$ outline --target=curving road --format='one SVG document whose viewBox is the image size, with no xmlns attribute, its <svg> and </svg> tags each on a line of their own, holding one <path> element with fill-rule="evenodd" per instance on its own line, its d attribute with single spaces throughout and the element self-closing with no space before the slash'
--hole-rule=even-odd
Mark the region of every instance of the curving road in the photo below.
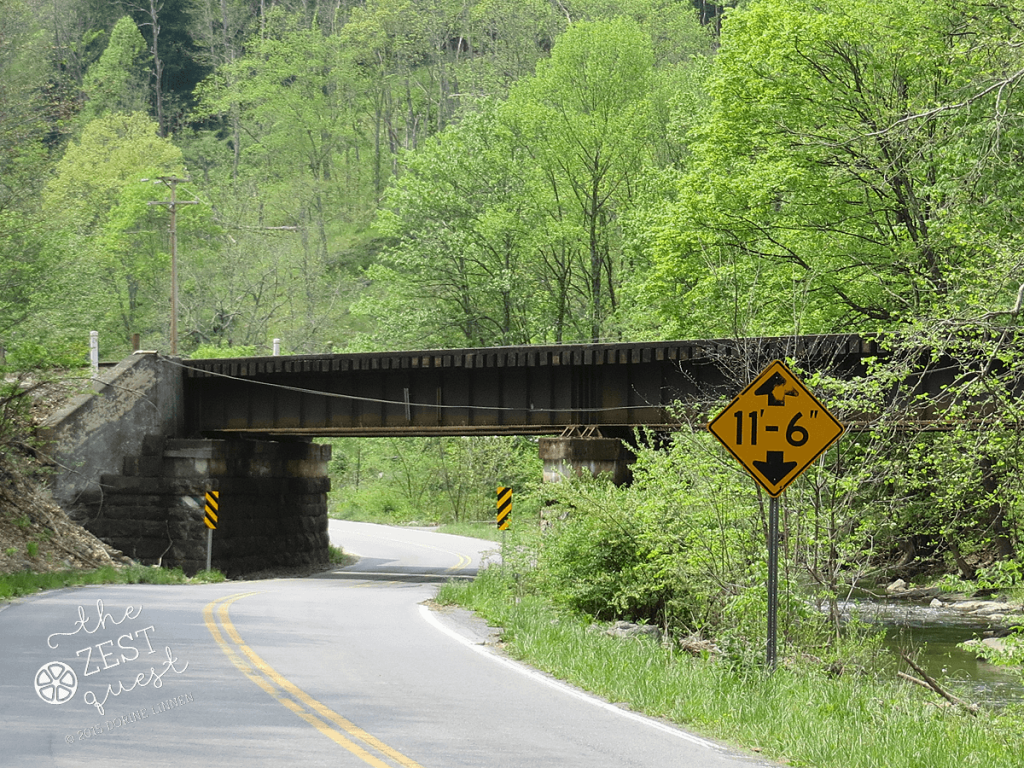
<svg viewBox="0 0 1024 768">
<path fill-rule="evenodd" d="M 59 590 L 0 606 L 0 766 L 286 766 L 472 768 L 675 766 L 710 768 L 765 765 L 669 726 L 613 707 L 502 657 L 483 645 L 488 629 L 459 612 L 433 612 L 423 606 L 444 579 L 474 575 L 493 544 L 475 539 L 331 520 L 331 540 L 361 557 L 356 564 L 307 578 L 189 586 L 106 586 Z"/>
</svg>

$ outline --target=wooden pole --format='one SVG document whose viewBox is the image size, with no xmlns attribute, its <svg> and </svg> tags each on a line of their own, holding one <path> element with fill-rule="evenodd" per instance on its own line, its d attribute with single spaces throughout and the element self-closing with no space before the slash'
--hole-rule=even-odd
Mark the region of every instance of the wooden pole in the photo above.
<svg viewBox="0 0 1024 768">
<path fill-rule="evenodd" d="M 186 182 L 190 180 L 173 176 L 157 177 L 157 181 L 162 182 L 171 189 L 171 201 L 152 201 L 148 205 L 167 205 L 170 213 L 170 244 L 171 266 L 171 306 L 170 329 L 170 355 L 177 356 L 177 335 L 178 304 L 177 251 L 176 214 L 178 205 L 187 205 L 198 204 L 198 201 L 178 201 L 176 195 L 176 187 L 178 183 Z"/>
</svg>

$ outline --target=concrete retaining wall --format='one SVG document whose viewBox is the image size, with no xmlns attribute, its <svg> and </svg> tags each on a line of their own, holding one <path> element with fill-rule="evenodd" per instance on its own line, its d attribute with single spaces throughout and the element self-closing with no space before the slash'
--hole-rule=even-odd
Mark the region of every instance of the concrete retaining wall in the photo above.
<svg viewBox="0 0 1024 768">
<path fill-rule="evenodd" d="M 58 465 L 51 484 L 55 500 L 72 515 L 86 506 L 97 503 L 101 497 L 100 475 L 120 473 L 126 457 L 140 454 L 144 437 L 148 435 L 181 435 L 183 415 L 183 393 L 181 368 L 153 353 L 137 353 L 94 379 L 95 392 L 77 396 L 64 408 L 51 415 L 39 429 L 39 435 L 48 445 L 47 452 Z"/>
<path fill-rule="evenodd" d="M 87 505 L 85 527 L 103 540 L 143 563 L 179 567 L 189 574 L 205 567 L 207 532 L 202 513 L 203 495 L 208 490 L 220 491 L 218 525 L 213 535 L 212 566 L 231 576 L 278 567 L 317 565 L 328 563 L 327 498 L 330 482 L 326 472 L 331 447 L 304 442 L 280 442 L 245 440 L 182 440 L 153 435 L 145 437 L 138 455 L 125 457 L 123 474 L 101 476 L 102 497 Z"/>
</svg>

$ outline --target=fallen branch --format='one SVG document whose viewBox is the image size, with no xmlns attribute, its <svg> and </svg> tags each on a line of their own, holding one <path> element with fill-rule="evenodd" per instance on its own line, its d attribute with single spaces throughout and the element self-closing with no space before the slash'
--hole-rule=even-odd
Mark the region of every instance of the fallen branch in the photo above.
<svg viewBox="0 0 1024 768">
<path fill-rule="evenodd" d="M 963 708 L 975 717 L 979 710 L 976 704 L 964 701 L 945 690 L 905 653 L 901 653 L 902 659 L 924 679 L 919 679 L 902 672 L 897 673 L 900 678 L 929 689 L 938 694 L 952 704 Z"/>
</svg>

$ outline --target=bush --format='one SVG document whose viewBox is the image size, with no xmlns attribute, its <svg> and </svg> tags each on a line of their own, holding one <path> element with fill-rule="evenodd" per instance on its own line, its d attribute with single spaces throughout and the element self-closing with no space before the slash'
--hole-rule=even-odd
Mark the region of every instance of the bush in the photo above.
<svg viewBox="0 0 1024 768">
<path fill-rule="evenodd" d="M 632 486 L 617 489 L 604 479 L 577 478 L 560 484 L 550 491 L 556 501 L 547 513 L 556 520 L 539 551 L 537 584 L 556 604 L 606 620 L 617 618 L 655 623 L 682 633 L 718 631 L 730 601 L 746 592 L 747 566 L 764 548 L 753 522 L 754 499 L 749 490 L 716 472 L 717 463 L 702 461 L 710 446 L 705 433 L 679 432 L 666 451 L 647 446 L 638 449 Z"/>
</svg>

